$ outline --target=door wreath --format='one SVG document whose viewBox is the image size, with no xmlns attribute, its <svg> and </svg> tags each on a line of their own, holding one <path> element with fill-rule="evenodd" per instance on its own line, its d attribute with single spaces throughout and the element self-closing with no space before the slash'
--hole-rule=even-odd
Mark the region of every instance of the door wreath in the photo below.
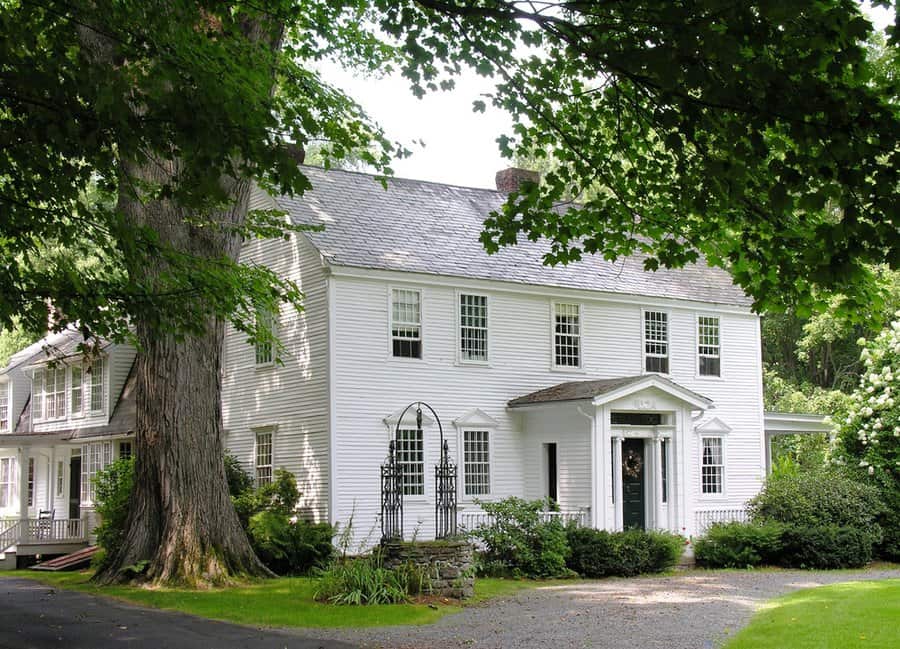
<svg viewBox="0 0 900 649">
<path fill-rule="evenodd" d="M 643 462 L 641 455 L 636 452 L 632 449 L 629 449 L 626 454 L 623 460 L 623 471 L 624 475 L 630 478 L 636 478 L 640 477 Z"/>
</svg>

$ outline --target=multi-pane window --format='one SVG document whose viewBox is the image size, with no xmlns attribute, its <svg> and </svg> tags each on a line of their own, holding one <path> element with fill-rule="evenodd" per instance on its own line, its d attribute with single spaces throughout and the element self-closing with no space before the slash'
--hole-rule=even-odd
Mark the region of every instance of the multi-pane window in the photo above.
<svg viewBox="0 0 900 649">
<path fill-rule="evenodd" d="M 723 494 L 723 479 L 724 463 L 722 438 L 714 437 L 703 437 L 702 443 L 701 484 L 703 494 Z"/>
<path fill-rule="evenodd" d="M 422 358 L 421 312 L 421 294 L 419 290 L 405 289 L 392 289 L 391 300 L 391 325 L 392 353 L 394 357 L 413 358 Z"/>
<path fill-rule="evenodd" d="M 44 396 L 44 415 L 46 419 L 53 419 L 65 417 L 66 411 L 66 371 L 64 367 L 48 368 L 45 373 Z"/>
<path fill-rule="evenodd" d="M 43 418 L 43 402 L 44 380 L 44 374 L 43 370 L 35 370 L 33 374 L 33 380 L 31 401 L 32 407 L 32 420 L 38 420 Z"/>
<path fill-rule="evenodd" d="M 27 471 L 27 504 L 29 507 L 34 505 L 35 483 L 35 458 L 28 458 Z"/>
<path fill-rule="evenodd" d="M 57 461 L 56 482 L 56 493 L 57 497 L 62 497 L 64 494 L 65 470 L 65 466 L 63 461 Z"/>
<path fill-rule="evenodd" d="M 132 456 L 132 441 L 121 441 L 118 446 L 120 459 L 126 459 Z"/>
<path fill-rule="evenodd" d="M 489 432 L 482 430 L 464 430 L 463 435 L 464 459 L 464 495 L 471 496 L 489 495 L 491 491 L 490 464 Z"/>
<path fill-rule="evenodd" d="M 0 508 L 10 507 L 15 503 L 16 497 L 16 457 L 5 457 L 0 459 Z"/>
<path fill-rule="evenodd" d="M 71 368 L 70 390 L 70 412 L 72 416 L 81 415 L 83 408 L 83 369 L 81 365 L 76 365 Z"/>
<path fill-rule="evenodd" d="M 669 373 L 669 348 L 668 325 L 668 314 L 664 312 L 644 311 L 644 340 L 645 372 Z"/>
<path fill-rule="evenodd" d="M 664 503 L 668 502 L 668 448 L 669 444 L 667 439 L 662 439 L 660 448 L 661 452 L 661 465 L 660 469 L 661 473 L 661 488 L 662 486 L 661 501 Z"/>
<path fill-rule="evenodd" d="M 581 330 L 580 319 L 580 305 L 574 304 L 555 303 L 554 308 L 554 364 L 558 367 L 580 367 L 581 362 L 580 355 Z"/>
<path fill-rule="evenodd" d="M 113 449 L 112 442 L 106 441 L 83 444 L 81 451 L 81 499 L 83 503 L 93 503 L 95 496 L 95 490 L 94 479 L 97 474 L 113 462 Z"/>
<path fill-rule="evenodd" d="M 270 431 L 256 433 L 256 445 L 255 449 L 256 461 L 256 482 L 258 486 L 271 483 L 273 476 L 273 433 Z"/>
<path fill-rule="evenodd" d="M 9 427 L 9 384 L 4 382 L 5 383 L 0 383 L 0 432 L 6 432 Z"/>
<path fill-rule="evenodd" d="M 720 376 L 720 335 L 719 318 L 712 316 L 698 316 L 698 355 L 699 375 L 704 376 Z"/>
<path fill-rule="evenodd" d="M 482 295 L 460 294 L 460 361 L 488 361 L 487 343 L 488 339 L 488 326 L 487 297 Z"/>
<path fill-rule="evenodd" d="M 104 372 L 104 365 L 102 360 L 96 360 L 90 366 L 90 412 L 99 412 L 103 411 L 103 394 Z"/>
<path fill-rule="evenodd" d="M 257 338 L 255 344 L 255 361 L 256 365 L 266 365 L 273 364 L 275 360 L 276 320 L 276 315 L 274 311 L 270 309 L 261 309 L 257 314 L 256 320 L 257 334 Z"/>
<path fill-rule="evenodd" d="M 396 450 L 398 463 L 402 471 L 403 485 L 403 495 L 424 495 L 425 480 L 424 459 L 424 447 L 422 431 L 414 428 L 401 428 L 398 432 L 397 445 Z"/>
</svg>

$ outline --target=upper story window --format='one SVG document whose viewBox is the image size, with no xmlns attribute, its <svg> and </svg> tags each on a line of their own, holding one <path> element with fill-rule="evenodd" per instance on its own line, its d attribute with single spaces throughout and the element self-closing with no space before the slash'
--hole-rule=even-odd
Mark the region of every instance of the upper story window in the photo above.
<svg viewBox="0 0 900 649">
<path fill-rule="evenodd" d="M 102 360 L 97 360 L 92 363 L 90 367 L 90 411 L 94 413 L 103 411 L 103 395 L 104 373 L 104 364 Z"/>
<path fill-rule="evenodd" d="M 47 368 L 42 372 L 43 384 L 43 403 L 44 409 L 42 418 L 47 419 L 57 419 L 65 417 L 66 413 L 66 367 Z"/>
<path fill-rule="evenodd" d="M 83 367 L 79 365 L 71 367 L 70 394 L 70 412 L 72 416 L 80 415 L 83 411 L 84 392 L 83 389 Z"/>
<path fill-rule="evenodd" d="M 665 374 L 669 373 L 669 347 L 668 314 L 664 312 L 654 311 L 644 311 L 644 347 L 645 371 Z"/>
<path fill-rule="evenodd" d="M 464 464 L 464 495 L 473 496 L 489 495 L 491 491 L 491 478 L 489 432 L 485 430 L 463 430 Z"/>
<path fill-rule="evenodd" d="M 0 384 L 0 432 L 4 432 L 8 430 L 9 426 L 9 384 L 5 382 Z"/>
<path fill-rule="evenodd" d="M 397 461 L 402 471 L 403 489 L 403 495 L 424 495 L 425 480 L 423 431 L 413 428 L 400 428 L 398 432 L 397 447 L 396 446 Z"/>
<path fill-rule="evenodd" d="M 554 363 L 555 367 L 578 368 L 581 364 L 581 340 L 580 305 L 576 304 L 554 303 Z"/>
<path fill-rule="evenodd" d="M 723 450 L 723 441 L 721 437 L 704 437 L 701 439 L 702 445 L 701 476 L 701 486 L 703 494 L 723 494 L 724 455 Z"/>
<path fill-rule="evenodd" d="M 721 371 L 720 354 L 720 329 L 719 318 L 714 316 L 698 316 L 697 326 L 698 330 L 698 367 L 700 376 L 720 376 Z"/>
<path fill-rule="evenodd" d="M 422 358 L 421 311 L 421 292 L 413 289 L 392 289 L 391 296 L 391 325 L 392 353 L 394 357 L 411 358 Z"/>
<path fill-rule="evenodd" d="M 270 309 L 262 309 L 257 314 L 256 320 L 257 334 L 257 339 L 255 343 L 255 362 L 256 366 L 270 365 L 274 363 L 275 359 L 275 346 L 277 321 L 275 312 Z"/>
<path fill-rule="evenodd" d="M 259 486 L 271 483 L 273 478 L 273 433 L 270 429 L 269 431 L 256 432 L 255 456 L 256 476 L 257 486 Z"/>
<path fill-rule="evenodd" d="M 471 362 L 486 362 L 488 358 L 488 320 L 487 297 L 483 295 L 460 294 L 459 298 L 460 340 L 460 360 Z"/>
</svg>

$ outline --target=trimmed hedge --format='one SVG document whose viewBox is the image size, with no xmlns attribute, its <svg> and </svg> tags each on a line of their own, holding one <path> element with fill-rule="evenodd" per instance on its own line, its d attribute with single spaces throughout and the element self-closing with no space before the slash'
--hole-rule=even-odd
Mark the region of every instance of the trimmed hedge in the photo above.
<svg viewBox="0 0 900 649">
<path fill-rule="evenodd" d="M 785 530 L 784 526 L 778 523 L 759 524 L 755 523 L 729 522 L 731 523 L 717 523 L 711 526 L 706 535 L 695 541 L 694 546 L 695 560 L 699 566 L 718 568 L 740 568 L 764 565 L 776 565 L 779 561 L 783 547 L 782 536 Z"/>
<path fill-rule="evenodd" d="M 788 567 L 815 569 L 861 568 L 872 560 L 874 539 L 870 533 L 853 527 L 830 525 L 821 526 L 786 528 L 782 537 L 782 547 L 781 565 Z"/>
<path fill-rule="evenodd" d="M 570 550 L 566 562 L 567 567 L 584 577 L 597 578 L 608 576 L 634 576 L 640 574 L 661 572 L 671 568 L 676 564 L 684 548 L 684 539 L 676 535 L 664 532 L 633 530 L 614 532 L 585 528 L 568 527 L 567 538 Z"/>
</svg>

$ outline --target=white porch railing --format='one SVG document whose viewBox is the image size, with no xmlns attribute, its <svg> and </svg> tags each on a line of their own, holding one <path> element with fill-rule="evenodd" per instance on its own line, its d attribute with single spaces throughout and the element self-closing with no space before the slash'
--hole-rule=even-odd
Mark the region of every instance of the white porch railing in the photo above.
<svg viewBox="0 0 900 649">
<path fill-rule="evenodd" d="M 540 512 L 540 519 L 543 521 L 558 520 L 564 525 L 572 523 L 578 526 L 587 526 L 589 518 L 589 509 L 581 509 L 579 510 L 557 511 L 550 511 Z M 468 532 L 482 526 L 492 525 L 494 522 L 494 517 L 486 512 L 464 512 L 459 515 L 459 526 L 462 532 Z"/>
<path fill-rule="evenodd" d="M 723 508 L 721 509 L 708 509 L 695 511 L 695 534 L 699 536 L 705 534 L 714 523 L 737 522 L 746 522 L 749 518 L 746 508 Z"/>
<path fill-rule="evenodd" d="M 86 541 L 86 527 L 84 519 L 58 519 L 29 518 L 8 520 L 0 522 L 0 553 L 14 545 L 76 543 Z"/>
</svg>

